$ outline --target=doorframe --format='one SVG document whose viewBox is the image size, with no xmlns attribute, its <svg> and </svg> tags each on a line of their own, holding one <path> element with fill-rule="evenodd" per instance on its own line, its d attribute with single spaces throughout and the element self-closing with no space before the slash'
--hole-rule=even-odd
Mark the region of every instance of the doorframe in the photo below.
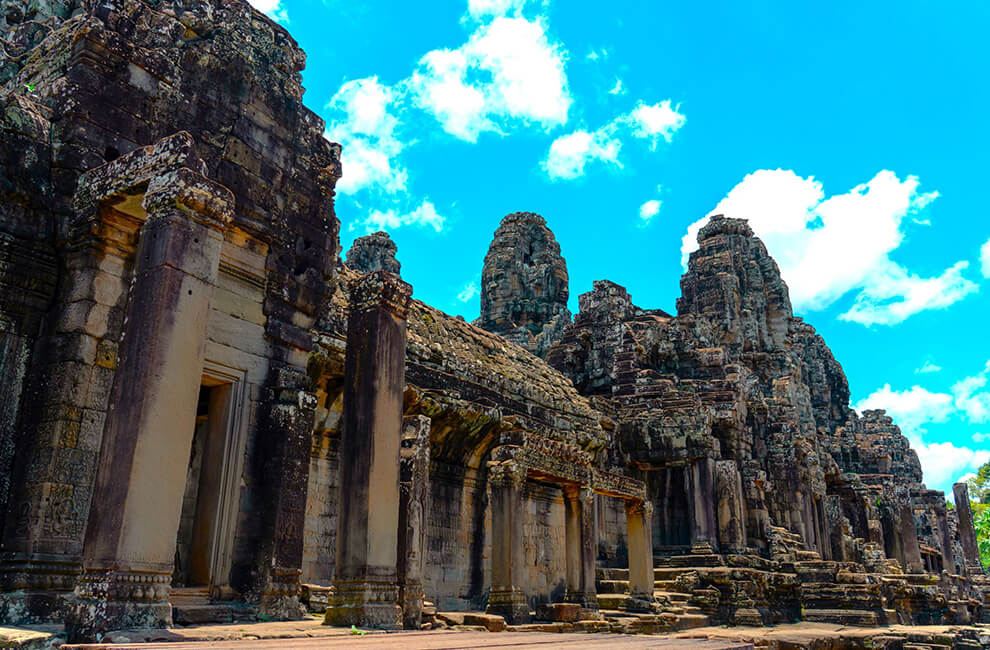
<svg viewBox="0 0 990 650">
<path fill-rule="evenodd" d="M 230 386 L 223 414 L 223 450 L 219 481 L 220 490 L 209 548 L 210 586 L 228 584 L 232 567 L 235 535 L 240 502 L 240 487 L 247 433 L 248 386 L 245 371 L 206 359 L 203 368 L 203 385 L 211 386 L 224 385 Z"/>
</svg>

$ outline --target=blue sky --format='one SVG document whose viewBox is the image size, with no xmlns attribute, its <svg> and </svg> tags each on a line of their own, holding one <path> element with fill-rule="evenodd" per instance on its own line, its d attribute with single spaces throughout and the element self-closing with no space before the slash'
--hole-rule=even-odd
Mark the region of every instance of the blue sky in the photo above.
<svg viewBox="0 0 990 650">
<path fill-rule="evenodd" d="M 344 144 L 344 170 L 336 203 L 344 252 L 355 237 L 380 228 L 390 231 L 414 296 L 451 313 L 476 318 L 482 260 L 501 217 L 512 211 L 539 211 L 554 230 L 570 268 L 572 312 L 595 279 L 607 278 L 626 286 L 639 306 L 674 311 L 684 256 L 699 225 L 712 211 L 748 218 L 782 268 L 797 313 L 816 326 L 845 368 L 856 406 L 888 408 L 919 450 L 929 486 L 942 489 L 990 459 L 990 279 L 990 222 L 984 198 L 990 138 L 987 32 L 990 6 L 983 2 L 725 2 L 695 3 L 468 0 L 423 3 L 255 0 L 256 5 L 284 24 L 308 54 L 305 103 L 327 120 L 328 137 Z"/>
</svg>

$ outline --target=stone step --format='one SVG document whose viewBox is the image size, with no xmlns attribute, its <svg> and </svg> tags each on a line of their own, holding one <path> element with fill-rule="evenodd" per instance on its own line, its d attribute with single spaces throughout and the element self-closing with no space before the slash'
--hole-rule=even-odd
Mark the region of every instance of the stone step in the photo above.
<svg viewBox="0 0 990 650">
<path fill-rule="evenodd" d="M 217 603 L 182 605 L 173 604 L 173 620 L 176 625 L 199 625 L 216 623 L 253 622 L 257 620 L 257 607 L 242 603 Z"/>
<path fill-rule="evenodd" d="M 628 580 L 629 572 L 628 568 L 598 568 L 596 571 L 596 576 L 597 580 Z"/>
<path fill-rule="evenodd" d="M 675 592 L 678 591 L 678 584 L 676 580 L 656 580 L 654 583 L 655 590 L 659 590 Z"/>
<path fill-rule="evenodd" d="M 611 594 L 599 593 L 597 597 L 599 608 L 605 610 L 625 610 L 627 602 L 629 598 L 629 594 Z"/>
<path fill-rule="evenodd" d="M 679 616 L 675 628 L 676 631 L 680 631 L 708 626 L 710 624 L 710 620 L 708 616 L 700 614 L 684 614 Z"/>
<path fill-rule="evenodd" d="M 691 594 L 679 592 L 674 592 L 663 590 L 655 590 L 654 594 L 658 597 L 666 597 L 669 601 L 679 603 L 685 603 L 691 598 Z"/>
<path fill-rule="evenodd" d="M 628 580 L 600 580 L 598 583 L 598 592 L 608 594 L 620 594 L 629 592 L 629 584 Z"/>
<path fill-rule="evenodd" d="M 874 627 L 879 625 L 880 621 L 879 616 L 874 612 L 865 610 L 843 609 L 814 609 L 804 608 L 801 618 L 803 621 L 835 624 Z"/>
</svg>

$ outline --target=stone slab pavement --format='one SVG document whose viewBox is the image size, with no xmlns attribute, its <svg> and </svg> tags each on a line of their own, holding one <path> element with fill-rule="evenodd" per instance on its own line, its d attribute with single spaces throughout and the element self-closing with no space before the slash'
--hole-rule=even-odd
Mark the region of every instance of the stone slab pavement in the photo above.
<svg viewBox="0 0 990 650">
<path fill-rule="evenodd" d="M 347 634 L 323 635 L 302 638 L 236 639 L 191 642 L 187 641 L 146 642 L 113 644 L 67 645 L 61 647 L 67 649 L 104 650 L 130 648 L 138 649 L 197 650 L 215 649 L 250 650 L 265 648 L 312 650 L 319 648 L 353 648 L 357 650 L 408 650 L 502 649 L 509 648 L 514 650 L 563 648 L 567 650 L 598 650 L 605 647 L 611 650 L 655 649 L 668 650 L 753 650 L 753 646 L 746 643 L 692 639 L 676 639 L 638 635 L 568 633 L 450 631 L 371 633 L 362 636 Z"/>
</svg>

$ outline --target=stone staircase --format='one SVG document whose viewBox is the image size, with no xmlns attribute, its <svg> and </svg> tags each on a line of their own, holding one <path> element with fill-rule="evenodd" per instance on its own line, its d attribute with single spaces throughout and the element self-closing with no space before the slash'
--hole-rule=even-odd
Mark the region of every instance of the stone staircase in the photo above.
<svg viewBox="0 0 990 650">
<path fill-rule="evenodd" d="M 208 587 L 189 587 L 187 588 L 173 588 L 170 593 L 170 601 L 172 605 L 173 620 L 174 624 L 186 626 L 219 623 L 248 622 L 254 622 L 258 620 L 258 614 L 256 606 L 238 602 L 211 602 Z"/>
<path fill-rule="evenodd" d="M 710 619 L 699 607 L 689 604 L 690 594 L 669 590 L 667 581 L 659 580 L 655 582 L 654 595 L 658 601 L 659 612 L 653 615 L 658 619 L 656 623 L 664 627 L 663 631 L 681 631 L 710 625 Z M 597 569 L 598 600 L 600 609 L 606 618 L 623 614 L 643 617 L 651 615 L 627 611 L 627 603 L 629 595 L 628 569 L 601 569 Z"/>
</svg>

